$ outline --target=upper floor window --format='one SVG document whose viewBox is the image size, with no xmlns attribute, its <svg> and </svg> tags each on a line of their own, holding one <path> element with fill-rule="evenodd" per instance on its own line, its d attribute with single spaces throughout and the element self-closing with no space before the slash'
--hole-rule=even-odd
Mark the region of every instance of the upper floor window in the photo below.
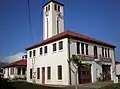
<svg viewBox="0 0 120 89">
<path fill-rule="evenodd" d="M 107 57 L 107 49 L 105 47 L 105 57 Z"/>
<path fill-rule="evenodd" d="M 60 6 L 58 4 L 58 10 L 60 13 Z"/>
<path fill-rule="evenodd" d="M 40 55 L 42 55 L 42 46 L 40 49 Z"/>
<path fill-rule="evenodd" d="M 33 50 L 33 56 L 36 56 L 36 50 Z"/>
<path fill-rule="evenodd" d="M 59 50 L 62 50 L 63 48 L 63 41 L 60 41 L 59 44 Z"/>
<path fill-rule="evenodd" d="M 22 75 L 25 75 L 26 73 L 26 68 L 22 68 Z"/>
<path fill-rule="evenodd" d="M 17 73 L 19 75 L 21 75 L 21 68 L 18 68 Z"/>
<path fill-rule="evenodd" d="M 77 54 L 80 54 L 80 42 L 77 42 Z"/>
<path fill-rule="evenodd" d="M 11 70 L 10 74 L 13 75 L 14 73 L 14 67 L 9 68 L 11 69 Z"/>
<path fill-rule="evenodd" d="M 29 51 L 29 57 L 32 57 L 32 51 Z"/>
<path fill-rule="evenodd" d="M 104 48 L 102 46 L 102 57 L 104 57 Z"/>
<path fill-rule="evenodd" d="M 56 51 L 56 43 L 54 43 L 53 46 L 53 51 Z"/>
<path fill-rule="evenodd" d="M 50 5 L 48 5 L 48 9 L 50 12 Z"/>
<path fill-rule="evenodd" d="M 97 48 L 98 47 L 94 46 L 94 58 L 97 59 L 98 57 Z"/>
<path fill-rule="evenodd" d="M 81 53 L 84 54 L 84 43 L 81 43 Z"/>
<path fill-rule="evenodd" d="M 45 46 L 44 49 L 44 53 L 47 53 L 47 46 Z"/>
<path fill-rule="evenodd" d="M 54 6 L 55 11 L 57 11 L 57 5 L 55 3 Z"/>
<path fill-rule="evenodd" d="M 86 55 L 88 55 L 88 44 L 86 44 Z"/>
<path fill-rule="evenodd" d="M 108 48 L 108 57 L 110 57 L 110 53 Z"/>
</svg>

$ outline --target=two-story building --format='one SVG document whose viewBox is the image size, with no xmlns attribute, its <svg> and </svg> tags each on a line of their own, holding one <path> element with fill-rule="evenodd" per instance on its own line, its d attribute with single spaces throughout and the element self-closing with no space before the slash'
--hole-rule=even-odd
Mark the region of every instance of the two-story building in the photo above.
<svg viewBox="0 0 120 89">
<path fill-rule="evenodd" d="M 115 46 L 111 44 L 86 36 L 82 34 L 76 33 L 69 30 L 64 31 L 64 13 L 63 15 L 64 9 L 64 4 L 61 3 L 54 0 L 49 0 L 43 7 L 43 22 L 44 26 L 43 33 L 43 41 L 30 47 L 26 48 L 28 60 L 27 61 L 27 81 L 30 82 L 34 82 L 40 84 L 56 84 L 65 85 L 76 84 L 75 78 L 76 78 L 75 72 L 76 70 L 73 65 L 72 63 L 68 63 L 68 62 L 72 56 L 73 55 L 77 55 L 85 59 L 81 61 L 84 65 L 85 63 L 90 64 L 89 68 L 78 68 L 77 81 L 78 84 L 85 83 L 93 83 L 99 81 L 103 75 L 103 81 L 110 81 L 115 79 L 115 70 L 114 72 L 115 66 L 114 68 L 115 62 L 114 63 L 115 57 Z"/>
</svg>

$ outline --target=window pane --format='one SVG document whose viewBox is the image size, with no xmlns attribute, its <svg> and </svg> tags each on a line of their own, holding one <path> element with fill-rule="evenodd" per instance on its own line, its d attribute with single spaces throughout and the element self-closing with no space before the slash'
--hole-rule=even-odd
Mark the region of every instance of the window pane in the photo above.
<svg viewBox="0 0 120 89">
<path fill-rule="evenodd" d="M 60 64 L 58 67 L 58 80 L 61 80 L 62 78 L 62 66 Z"/>
<path fill-rule="evenodd" d="M 84 53 L 84 43 L 81 43 L 81 51 L 83 55 Z"/>
<path fill-rule="evenodd" d="M 88 55 L 88 44 L 86 44 L 86 55 Z"/>
<path fill-rule="evenodd" d="M 54 43 L 53 46 L 53 51 L 56 51 L 56 43 Z"/>
<path fill-rule="evenodd" d="M 51 67 L 47 67 L 47 79 L 51 79 Z"/>
<path fill-rule="evenodd" d="M 57 5 L 55 3 L 54 6 L 55 11 L 57 11 Z"/>
<path fill-rule="evenodd" d="M 60 41 L 59 44 L 59 50 L 62 50 L 63 48 L 63 41 Z"/>
<path fill-rule="evenodd" d="M 32 79 L 32 69 L 30 69 L 30 79 Z"/>
<path fill-rule="evenodd" d="M 40 55 L 42 55 L 42 48 L 40 48 Z"/>
<path fill-rule="evenodd" d="M 33 56 L 37 55 L 36 54 L 36 51 L 34 49 L 33 51 Z"/>
<path fill-rule="evenodd" d="M 32 51 L 30 51 L 29 56 L 30 57 L 32 57 Z"/>
<path fill-rule="evenodd" d="M 37 79 L 40 79 L 40 68 L 37 68 Z"/>
<path fill-rule="evenodd" d="M 21 75 L 21 68 L 18 68 L 18 75 Z"/>
<path fill-rule="evenodd" d="M 44 52 L 47 53 L 47 46 L 44 47 Z"/>
<path fill-rule="evenodd" d="M 102 46 L 102 57 L 104 57 L 104 48 Z"/>
<path fill-rule="evenodd" d="M 22 75 L 25 75 L 26 69 L 27 68 L 22 68 Z"/>
<path fill-rule="evenodd" d="M 60 13 L 60 6 L 58 4 L 58 10 Z"/>
<path fill-rule="evenodd" d="M 80 42 L 77 42 L 77 54 L 80 54 Z"/>
</svg>

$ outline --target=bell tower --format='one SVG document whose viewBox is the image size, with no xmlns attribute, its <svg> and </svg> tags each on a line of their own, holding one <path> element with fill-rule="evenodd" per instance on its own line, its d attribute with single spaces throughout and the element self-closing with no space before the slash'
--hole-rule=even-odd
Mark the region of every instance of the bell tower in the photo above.
<svg viewBox="0 0 120 89">
<path fill-rule="evenodd" d="M 43 7 L 43 38 L 44 40 L 49 38 L 60 33 L 64 31 L 64 4 L 61 3 L 55 0 L 48 0 L 48 1 Z"/>
</svg>

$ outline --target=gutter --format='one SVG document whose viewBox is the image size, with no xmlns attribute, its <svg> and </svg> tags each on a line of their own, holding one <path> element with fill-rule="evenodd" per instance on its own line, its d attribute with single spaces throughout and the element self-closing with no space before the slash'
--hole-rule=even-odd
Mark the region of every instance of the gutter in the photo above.
<svg viewBox="0 0 120 89">
<path fill-rule="evenodd" d="M 69 83 L 71 86 L 71 67 L 70 62 L 68 62 L 68 67 L 69 65 L 68 69 L 69 67 Z M 71 61 L 70 60 L 70 40 L 68 36 L 68 61 Z"/>
</svg>

